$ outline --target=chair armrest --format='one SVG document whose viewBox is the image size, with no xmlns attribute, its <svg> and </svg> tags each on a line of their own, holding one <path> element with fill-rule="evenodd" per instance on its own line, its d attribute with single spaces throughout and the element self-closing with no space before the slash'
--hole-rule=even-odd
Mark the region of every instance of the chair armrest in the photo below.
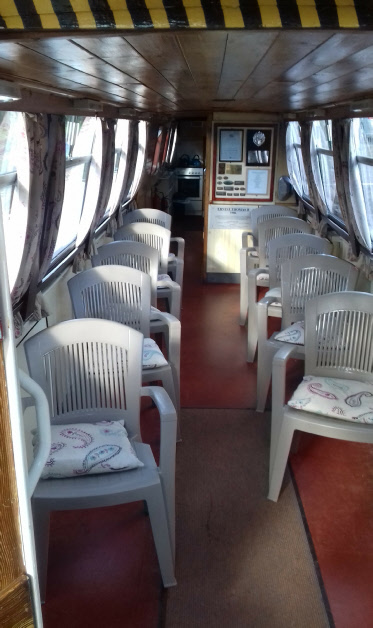
<svg viewBox="0 0 373 628">
<path fill-rule="evenodd" d="M 140 388 L 140 393 L 142 397 L 150 397 L 154 402 L 160 414 L 160 424 L 161 432 L 159 469 L 164 489 L 168 497 L 167 503 L 172 503 L 174 496 L 176 445 L 177 421 L 176 410 L 164 388 L 155 386 L 150 386 Z"/>
<path fill-rule="evenodd" d="M 153 314 L 157 316 L 157 319 L 152 319 L 151 324 L 151 329 L 152 333 L 160 332 L 164 334 L 166 343 L 168 361 L 180 370 L 180 354 L 181 332 L 181 325 L 179 320 L 174 316 L 168 313 L 160 312 Z"/>
<path fill-rule="evenodd" d="M 285 404 L 286 380 L 286 365 L 288 360 L 297 349 L 297 345 L 286 345 L 277 351 L 273 358 L 272 367 L 272 407 L 273 411 L 282 409 Z"/>
<path fill-rule="evenodd" d="M 170 239 L 170 243 L 176 243 L 177 247 L 177 254 L 176 254 L 180 259 L 184 260 L 185 242 L 184 238 L 178 237 L 171 237 Z"/>
<path fill-rule="evenodd" d="M 51 447 L 51 431 L 49 406 L 47 398 L 41 387 L 22 370 L 18 368 L 19 381 L 22 388 L 32 396 L 34 400 L 33 404 L 27 403 L 27 407 L 35 404 L 38 435 L 39 441 L 39 447 L 29 470 L 27 484 L 29 497 L 31 497 L 35 489 L 46 462 L 49 456 Z"/>
<path fill-rule="evenodd" d="M 248 294 L 249 308 L 250 304 L 257 303 L 257 278 L 259 274 L 264 272 L 268 273 L 269 272 L 268 268 L 259 268 L 255 269 L 250 269 L 247 275 L 248 287 Z"/>
<path fill-rule="evenodd" d="M 245 231 L 243 232 L 242 233 L 242 248 L 246 248 L 248 243 L 248 237 L 253 236 L 253 235 L 252 231 Z"/>
<path fill-rule="evenodd" d="M 268 310 L 269 305 L 277 300 L 275 297 L 263 297 L 257 304 L 257 316 L 258 338 L 258 345 L 266 340 L 268 336 L 267 330 Z"/>
<path fill-rule="evenodd" d="M 160 289 L 165 293 L 163 294 L 168 297 L 170 312 L 175 318 L 180 319 L 181 313 L 181 286 L 174 281 L 170 281 L 172 282 L 168 282 L 164 289 Z M 151 315 L 151 324 L 153 320 L 158 320 L 158 313 L 154 312 Z M 158 296 L 162 296 L 162 292 L 158 293 Z"/>
<path fill-rule="evenodd" d="M 255 247 L 244 247 L 240 249 L 240 269 L 241 275 L 243 274 L 247 274 L 251 269 L 249 266 L 249 262 L 250 258 L 249 253 L 253 251 L 257 251 Z"/>
<path fill-rule="evenodd" d="M 184 260 L 180 258 L 175 256 L 175 257 L 170 259 L 168 262 L 168 266 L 172 271 L 174 266 L 175 274 L 175 280 L 181 287 L 183 282 Z"/>
</svg>

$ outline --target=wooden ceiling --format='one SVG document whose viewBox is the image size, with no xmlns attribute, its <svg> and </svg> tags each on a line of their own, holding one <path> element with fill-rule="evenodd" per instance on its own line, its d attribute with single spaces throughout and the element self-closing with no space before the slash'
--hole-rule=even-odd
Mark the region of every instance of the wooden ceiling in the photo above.
<svg viewBox="0 0 373 628">
<path fill-rule="evenodd" d="M 122 107 L 177 116 L 199 115 L 213 111 L 276 112 L 280 113 L 300 111 L 373 96 L 373 38 L 371 33 L 362 31 L 328 31 L 324 30 L 298 31 L 225 31 L 146 32 L 121 35 L 83 34 L 68 38 L 29 35 L 13 41 L 0 41 L 0 78 L 13 80 L 25 87 L 33 87 L 77 98 L 91 98 Z"/>
</svg>

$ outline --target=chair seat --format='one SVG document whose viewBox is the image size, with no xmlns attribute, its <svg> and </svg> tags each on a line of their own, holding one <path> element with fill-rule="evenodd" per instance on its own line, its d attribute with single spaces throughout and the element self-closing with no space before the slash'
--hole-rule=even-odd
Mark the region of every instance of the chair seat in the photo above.
<svg viewBox="0 0 373 628">
<path fill-rule="evenodd" d="M 299 321 L 294 323 L 274 336 L 274 339 L 278 341 L 285 342 L 293 344 L 304 345 L 304 321 Z"/>
<path fill-rule="evenodd" d="M 270 297 L 281 298 L 281 288 L 282 287 L 278 286 L 267 291 L 265 295 L 266 297 Z"/>
<path fill-rule="evenodd" d="M 305 376 L 302 382 L 295 391 L 288 404 L 292 408 L 325 416 L 360 423 L 373 424 L 373 385 L 356 380 L 325 377 Z"/>
<path fill-rule="evenodd" d="M 38 483 L 33 496 L 34 499 L 44 499 L 53 500 L 53 509 L 64 509 L 64 501 L 68 502 L 70 509 L 74 507 L 72 503 L 76 499 L 76 508 L 90 508 L 93 501 L 97 507 L 97 498 L 101 496 L 104 503 L 111 506 L 117 503 L 124 503 L 123 494 L 129 491 L 145 489 L 159 483 L 159 475 L 150 446 L 144 443 L 132 442 L 137 458 L 143 463 L 143 467 L 126 471 L 113 473 L 80 477 L 57 479 L 47 479 Z M 130 493 L 128 501 L 132 500 Z"/>
<path fill-rule="evenodd" d="M 150 338 L 144 338 L 143 349 L 143 360 L 142 365 L 143 369 L 150 369 L 162 367 L 168 365 L 168 363 L 164 356 L 162 352 L 154 340 Z"/>
</svg>

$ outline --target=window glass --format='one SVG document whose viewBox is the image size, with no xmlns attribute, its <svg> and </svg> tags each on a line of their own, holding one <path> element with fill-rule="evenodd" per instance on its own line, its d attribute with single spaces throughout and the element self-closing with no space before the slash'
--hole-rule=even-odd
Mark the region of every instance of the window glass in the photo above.
<svg viewBox="0 0 373 628">
<path fill-rule="evenodd" d="M 115 132 L 115 152 L 114 173 L 111 191 L 108 206 L 104 215 L 103 220 L 114 212 L 120 200 L 120 196 L 123 188 L 124 177 L 126 172 L 126 168 L 128 155 L 129 131 L 129 120 L 119 119 L 117 122 Z"/>
<path fill-rule="evenodd" d="M 0 112 L 0 198 L 3 221 L 10 289 L 14 287 L 20 267 L 24 247 L 27 224 L 29 181 L 30 174 L 28 145 L 25 124 L 22 112 Z"/>
<path fill-rule="evenodd" d="M 66 116 L 66 168 L 65 191 L 60 224 L 52 262 L 66 250 L 70 250 L 74 244 L 78 246 L 84 238 L 89 228 L 95 212 L 100 183 L 102 155 L 102 142 L 101 121 L 93 117 Z"/>
<path fill-rule="evenodd" d="M 170 139 L 167 158 L 167 163 L 172 164 L 172 162 L 174 155 L 176 146 L 177 136 L 177 126 L 175 126 L 172 131 L 172 133 Z"/>
<path fill-rule="evenodd" d="M 163 130 L 161 126 L 158 130 L 158 134 L 155 147 L 152 165 L 152 169 L 151 173 L 154 174 L 158 171 L 160 164 L 160 158 L 161 148 L 163 137 Z"/>
<path fill-rule="evenodd" d="M 286 134 L 286 153 L 288 170 L 291 181 L 297 193 L 300 197 L 304 196 L 309 197 L 309 191 L 307 178 L 305 172 L 301 148 L 300 124 L 295 121 L 293 122 L 289 122 Z"/>
<path fill-rule="evenodd" d="M 331 120 L 322 120 L 320 121 L 314 121 L 312 125 L 311 142 L 311 160 L 313 173 L 319 193 L 327 209 L 328 213 L 336 217 L 341 221 L 343 221 L 336 189 L 336 184 L 334 166 L 331 129 Z"/>
<path fill-rule="evenodd" d="M 128 195 L 127 203 L 134 197 L 138 189 L 143 171 L 144 167 L 146 153 L 147 135 L 147 122 L 143 121 L 139 121 L 138 126 L 138 146 L 135 170 L 133 180 L 130 187 Z"/>
<path fill-rule="evenodd" d="M 356 236 L 361 243 L 370 249 L 373 238 L 373 120 L 369 118 L 356 118 L 351 121 L 350 143 L 349 158 L 349 181 L 351 193 L 351 199 L 357 230 Z"/>
</svg>

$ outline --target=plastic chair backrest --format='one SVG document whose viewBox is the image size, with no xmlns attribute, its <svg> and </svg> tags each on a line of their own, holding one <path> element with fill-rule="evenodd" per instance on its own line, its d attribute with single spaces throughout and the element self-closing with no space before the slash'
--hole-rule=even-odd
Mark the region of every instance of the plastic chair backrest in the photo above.
<svg viewBox="0 0 373 628">
<path fill-rule="evenodd" d="M 315 297 L 328 293 L 354 290 L 358 277 L 358 270 L 348 262 L 329 255 L 313 255 L 293 259 L 283 263 L 281 269 L 282 322 L 283 330 L 295 321 L 304 320 L 305 303 Z"/>
<path fill-rule="evenodd" d="M 155 308 L 157 304 L 157 283 L 159 259 L 158 251 L 153 247 L 140 242 L 121 240 L 123 241 L 112 242 L 102 246 L 98 250 L 96 255 L 92 256 L 91 261 L 93 267 L 108 265 L 120 265 L 137 269 L 149 275 L 151 280 L 151 303 Z"/>
<path fill-rule="evenodd" d="M 138 223 L 131 223 L 118 229 L 114 235 L 114 240 L 128 240 L 142 242 L 158 250 L 159 260 L 159 269 L 160 273 L 167 274 L 168 258 L 170 243 L 171 231 L 158 225 L 140 222 Z"/>
<path fill-rule="evenodd" d="M 115 321 L 141 331 L 147 338 L 150 334 L 150 276 L 136 269 L 120 266 L 101 266 L 84 271 L 73 276 L 67 283 L 73 307 L 75 318 L 96 318 Z"/>
<path fill-rule="evenodd" d="M 251 229 L 253 236 L 254 241 L 258 241 L 258 225 L 262 223 L 277 217 L 286 216 L 293 217 L 297 217 L 297 213 L 296 210 L 282 205 L 273 205 L 269 206 L 261 206 L 252 210 L 250 214 L 251 225 Z"/>
<path fill-rule="evenodd" d="M 142 356 L 143 334 L 131 328 L 112 321 L 101 320 L 98 325 L 97 319 L 76 319 L 63 322 L 43 330 L 25 342 L 25 351 L 30 375 L 43 389 L 48 399 L 50 410 L 51 422 L 57 424 L 124 419 L 126 427 L 130 435 L 140 434 L 139 414 L 140 410 L 140 390 L 142 379 Z"/>
<path fill-rule="evenodd" d="M 294 258 L 312 254 L 331 254 L 332 245 L 328 240 L 315 235 L 300 233 L 302 234 L 290 234 L 282 236 L 270 241 L 268 245 L 269 275 L 269 285 L 270 289 L 279 286 L 281 281 L 281 267 L 282 263 Z"/>
<path fill-rule="evenodd" d="M 272 220 L 264 222 L 258 225 L 258 245 L 259 267 L 267 267 L 269 262 L 268 260 L 269 250 L 268 245 L 270 241 L 281 236 L 294 233 L 306 233 L 311 234 L 312 230 L 311 226 L 303 220 L 293 217 L 285 217 L 275 218 Z"/>
<path fill-rule="evenodd" d="M 149 208 L 141 208 L 127 213 L 122 216 L 122 222 L 123 226 L 129 224 L 136 222 L 146 222 L 159 225 L 167 229 L 171 230 L 172 216 L 163 211 L 157 209 Z"/>
<path fill-rule="evenodd" d="M 314 299 L 306 304 L 305 319 L 305 373 L 321 376 L 359 380 L 366 382 L 373 383 L 373 294 L 358 292 L 343 292 L 325 295 Z"/>
</svg>

